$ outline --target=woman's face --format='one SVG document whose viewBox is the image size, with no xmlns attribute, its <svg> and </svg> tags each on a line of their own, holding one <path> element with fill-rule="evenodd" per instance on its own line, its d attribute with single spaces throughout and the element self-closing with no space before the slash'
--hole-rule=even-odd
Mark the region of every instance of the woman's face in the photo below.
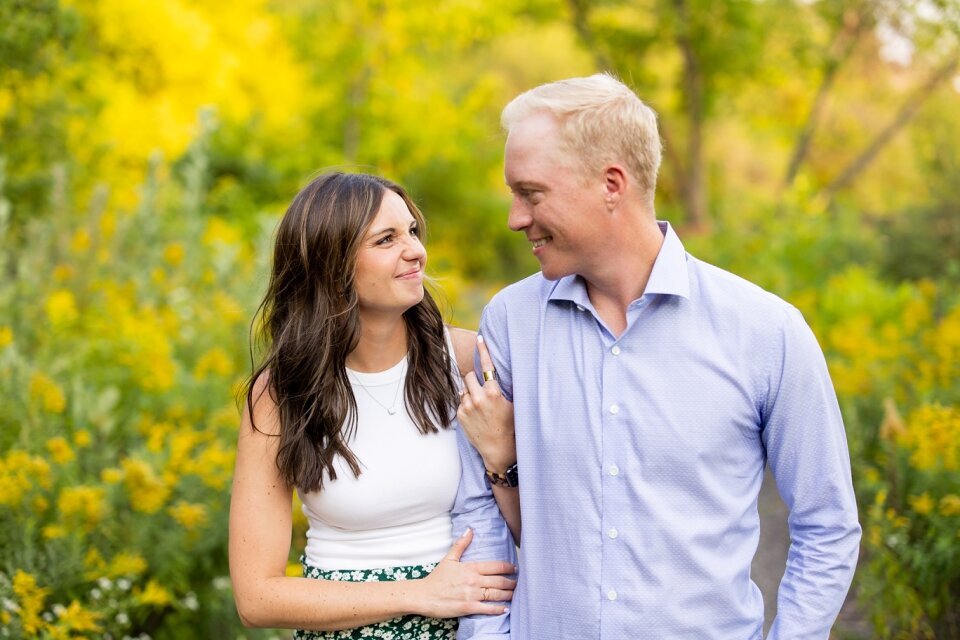
<svg viewBox="0 0 960 640">
<path fill-rule="evenodd" d="M 391 190 L 385 190 L 383 200 L 375 218 L 365 232 L 358 254 L 354 284 L 358 297 L 361 314 L 401 314 L 421 301 L 424 295 L 423 282 L 423 272 L 426 261 L 426 251 L 420 239 L 420 230 L 417 222 L 400 196 Z"/>
</svg>

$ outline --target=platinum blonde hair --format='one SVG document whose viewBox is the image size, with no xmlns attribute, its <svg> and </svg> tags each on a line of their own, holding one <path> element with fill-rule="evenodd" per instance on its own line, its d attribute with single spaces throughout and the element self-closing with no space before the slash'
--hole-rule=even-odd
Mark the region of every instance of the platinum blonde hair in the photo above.
<svg viewBox="0 0 960 640">
<path fill-rule="evenodd" d="M 627 86 L 609 74 L 601 73 L 587 77 L 566 79 L 541 85 L 519 95 L 504 108 L 501 115 L 501 124 L 506 132 L 526 118 L 536 113 L 547 112 L 558 120 L 562 145 L 579 165 L 585 176 L 589 175 L 609 163 L 623 163 L 637 181 L 642 197 L 652 206 L 662 151 L 662 146 L 658 131 L 656 113 L 648 106 Z"/>
</svg>

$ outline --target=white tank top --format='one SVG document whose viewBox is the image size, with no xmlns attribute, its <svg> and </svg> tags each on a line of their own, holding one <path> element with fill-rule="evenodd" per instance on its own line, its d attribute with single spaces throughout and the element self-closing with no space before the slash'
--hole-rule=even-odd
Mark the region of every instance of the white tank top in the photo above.
<svg viewBox="0 0 960 640">
<path fill-rule="evenodd" d="M 403 397 L 407 362 L 405 358 L 386 371 L 374 373 L 348 372 L 357 406 L 358 423 L 347 444 L 360 463 L 361 473 L 357 478 L 340 457 L 335 462 L 337 480 L 326 479 L 320 492 L 300 493 L 304 513 L 309 521 L 305 554 L 308 563 L 321 569 L 366 569 L 425 564 L 440 561 L 452 543 L 451 511 L 460 481 L 461 469 L 454 425 L 437 433 L 422 434 L 406 410 Z M 394 398 L 397 397 L 395 414 L 388 414 Z"/>
</svg>

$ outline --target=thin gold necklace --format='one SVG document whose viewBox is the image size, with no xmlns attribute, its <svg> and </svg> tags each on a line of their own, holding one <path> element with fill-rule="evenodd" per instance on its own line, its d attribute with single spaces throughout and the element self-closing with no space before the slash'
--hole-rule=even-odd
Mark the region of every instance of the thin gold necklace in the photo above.
<svg viewBox="0 0 960 640">
<path fill-rule="evenodd" d="M 361 387 L 364 391 L 375 403 L 383 408 L 391 416 L 396 414 L 397 410 L 397 403 L 399 396 L 399 391 L 404 382 L 407 365 L 405 360 L 396 387 L 392 403 L 389 407 L 383 403 L 362 383 L 355 376 L 351 375 L 350 378 L 351 382 Z"/>
</svg>

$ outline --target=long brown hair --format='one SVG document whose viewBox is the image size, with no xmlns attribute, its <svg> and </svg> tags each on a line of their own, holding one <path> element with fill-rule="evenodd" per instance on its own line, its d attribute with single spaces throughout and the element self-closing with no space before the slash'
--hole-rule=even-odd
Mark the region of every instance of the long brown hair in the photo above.
<svg viewBox="0 0 960 640">
<path fill-rule="evenodd" d="M 340 455 L 356 477 L 360 475 L 360 463 L 347 444 L 357 423 L 357 405 L 346 373 L 346 357 L 358 346 L 361 334 L 358 300 L 354 285 L 357 256 L 365 232 L 375 218 L 387 189 L 399 194 L 422 231 L 426 227 L 422 214 L 401 186 L 380 177 L 363 174 L 328 173 L 315 179 L 297 194 L 277 228 L 270 281 L 251 330 L 251 353 L 257 344 L 265 354 L 248 381 L 246 401 L 252 421 L 255 383 L 265 372 L 269 375 L 267 388 L 278 406 L 280 426 L 277 466 L 288 485 L 303 491 L 322 490 L 325 472 L 330 480 L 336 480 L 335 459 Z M 404 397 L 408 411 L 423 434 L 449 426 L 458 404 L 458 392 L 451 373 L 452 355 L 447 351 L 441 311 L 426 289 L 422 301 L 403 313 L 407 331 L 408 365 Z"/>
</svg>

